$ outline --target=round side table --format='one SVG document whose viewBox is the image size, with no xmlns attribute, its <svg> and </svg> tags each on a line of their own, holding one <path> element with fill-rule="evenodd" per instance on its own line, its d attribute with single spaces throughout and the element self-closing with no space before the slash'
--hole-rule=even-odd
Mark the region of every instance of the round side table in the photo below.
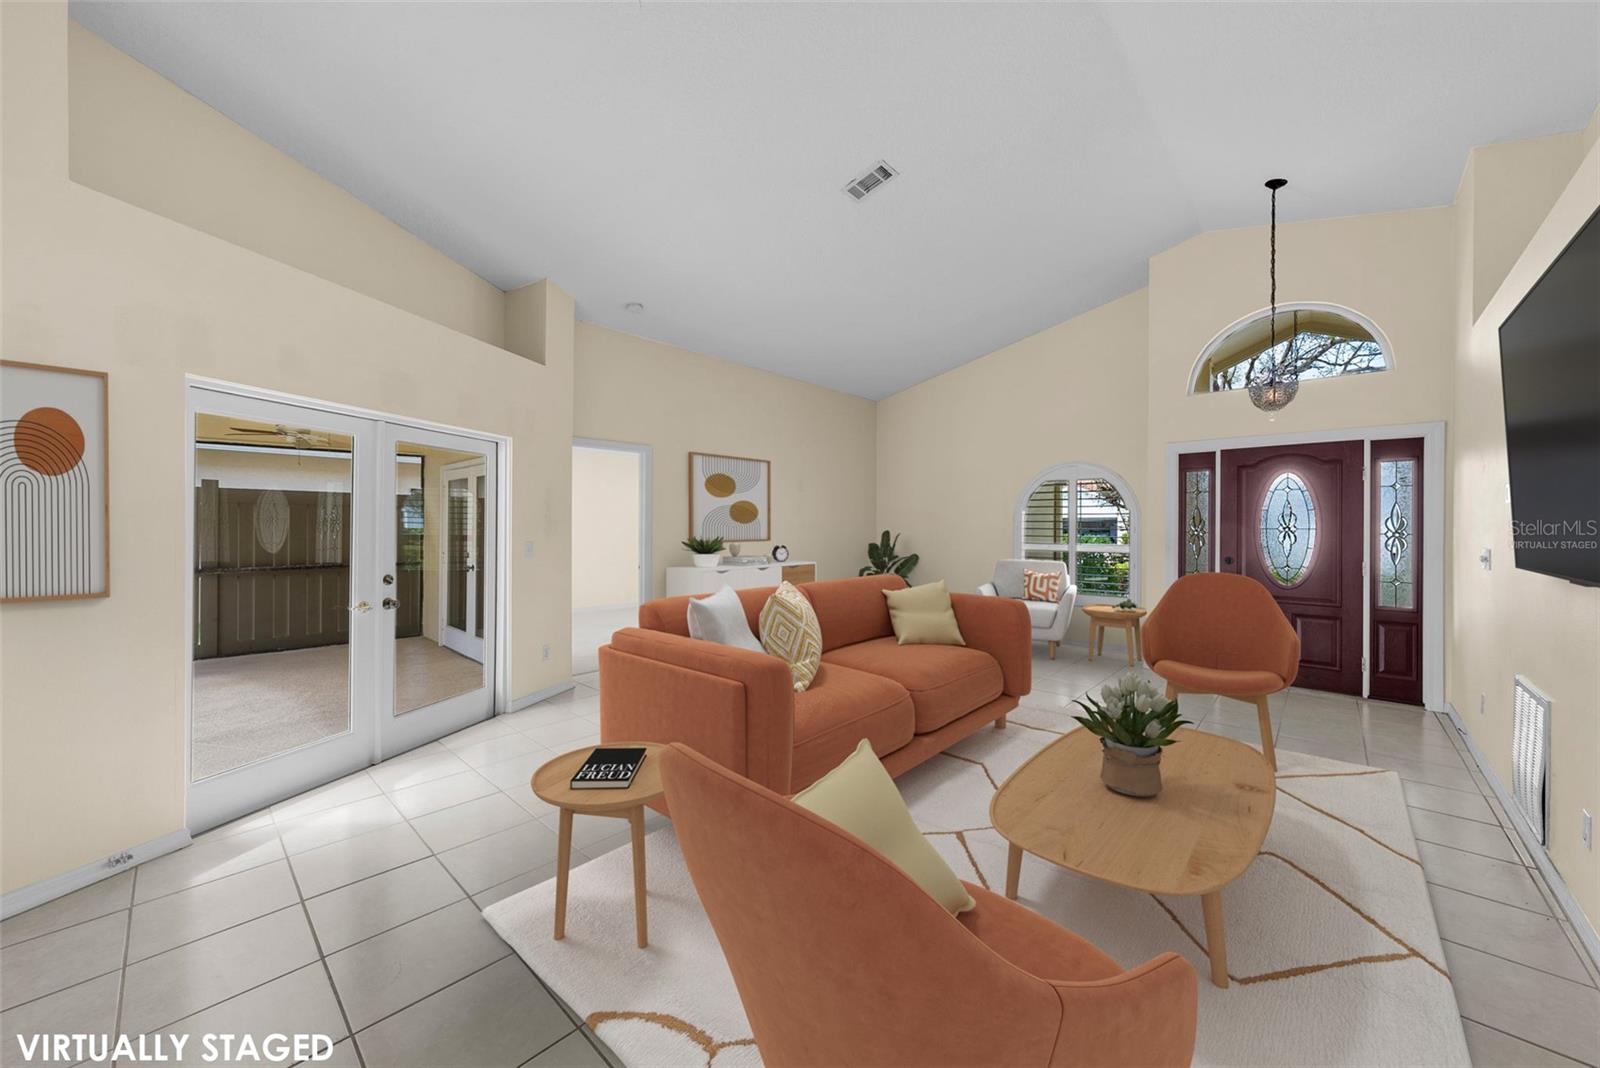
<svg viewBox="0 0 1600 1068">
<path fill-rule="evenodd" d="M 535 796 L 560 809 L 554 930 L 554 940 L 564 938 L 573 818 L 575 814 L 625 818 L 631 829 L 633 861 L 636 934 L 637 946 L 647 947 L 647 930 L 644 837 L 644 805 L 662 797 L 661 754 L 665 747 L 654 743 L 607 741 L 605 748 L 642 747 L 647 753 L 632 782 L 626 789 L 573 789 L 569 781 L 597 746 L 588 746 L 562 755 L 537 768 L 530 782 Z"/>
<path fill-rule="evenodd" d="M 1108 605 L 1087 605 L 1081 609 L 1090 620 L 1089 645 L 1089 659 L 1103 653 L 1105 629 L 1111 627 L 1122 629 L 1125 633 L 1128 663 L 1132 668 L 1142 656 L 1140 622 L 1148 612 L 1143 608 L 1123 609 Z"/>
</svg>

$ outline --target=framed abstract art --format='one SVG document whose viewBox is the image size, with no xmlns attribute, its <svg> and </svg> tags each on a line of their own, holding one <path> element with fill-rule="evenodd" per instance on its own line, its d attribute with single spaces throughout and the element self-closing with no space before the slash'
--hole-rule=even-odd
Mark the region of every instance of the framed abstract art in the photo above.
<svg viewBox="0 0 1600 1068">
<path fill-rule="evenodd" d="M 721 537 L 728 542 L 771 540 L 770 511 L 770 461 L 749 458 L 690 452 L 689 457 L 689 536 L 705 538 Z"/>
<path fill-rule="evenodd" d="M 106 597 L 109 593 L 109 512 L 108 379 L 104 372 L 0 360 L 0 582 L 0 602 L 50 601 Z"/>
</svg>

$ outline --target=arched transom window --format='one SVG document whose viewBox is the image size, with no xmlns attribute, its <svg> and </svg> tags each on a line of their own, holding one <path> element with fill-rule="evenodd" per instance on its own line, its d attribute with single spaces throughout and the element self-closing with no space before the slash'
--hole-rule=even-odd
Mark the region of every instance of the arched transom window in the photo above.
<svg viewBox="0 0 1600 1068">
<path fill-rule="evenodd" d="M 1017 519 L 1017 547 L 1020 558 L 1064 561 L 1081 597 L 1120 600 L 1133 596 L 1135 589 L 1137 504 L 1130 490 L 1116 473 L 1089 464 L 1068 464 L 1052 468 L 1034 481 L 1023 495 Z"/>
<path fill-rule="evenodd" d="M 1353 311 L 1331 305 L 1303 304 L 1278 308 L 1275 333 L 1268 313 L 1264 311 L 1228 328 L 1207 346 L 1196 366 L 1191 383 L 1191 393 L 1213 393 L 1244 389 L 1254 374 L 1275 360 L 1286 363 L 1301 381 L 1380 372 L 1393 366 L 1387 342 L 1373 323 Z"/>
</svg>

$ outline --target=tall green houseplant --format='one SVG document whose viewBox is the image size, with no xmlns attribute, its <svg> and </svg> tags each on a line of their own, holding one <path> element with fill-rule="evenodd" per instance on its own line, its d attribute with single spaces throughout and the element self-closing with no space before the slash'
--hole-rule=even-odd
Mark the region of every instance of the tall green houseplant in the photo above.
<svg viewBox="0 0 1600 1068">
<path fill-rule="evenodd" d="M 860 569 L 858 575 L 862 576 L 882 574 L 895 574 L 909 581 L 910 574 L 920 560 L 916 553 L 901 557 L 897 553 L 898 534 L 891 536 L 890 530 L 884 530 L 879 541 L 867 545 L 868 564 Z"/>
</svg>

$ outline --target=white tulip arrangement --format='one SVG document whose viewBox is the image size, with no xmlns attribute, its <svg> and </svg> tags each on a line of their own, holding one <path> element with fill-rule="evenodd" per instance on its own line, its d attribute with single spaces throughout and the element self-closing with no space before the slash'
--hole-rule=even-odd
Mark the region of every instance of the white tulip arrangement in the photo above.
<svg viewBox="0 0 1600 1068">
<path fill-rule="evenodd" d="M 1131 673 L 1101 688 L 1098 702 L 1091 693 L 1074 702 L 1087 714 L 1073 717 L 1092 733 L 1109 742 L 1132 748 L 1164 747 L 1173 743 L 1172 733 L 1190 722 L 1179 717 L 1178 701 L 1168 699 L 1149 681 Z"/>
</svg>

